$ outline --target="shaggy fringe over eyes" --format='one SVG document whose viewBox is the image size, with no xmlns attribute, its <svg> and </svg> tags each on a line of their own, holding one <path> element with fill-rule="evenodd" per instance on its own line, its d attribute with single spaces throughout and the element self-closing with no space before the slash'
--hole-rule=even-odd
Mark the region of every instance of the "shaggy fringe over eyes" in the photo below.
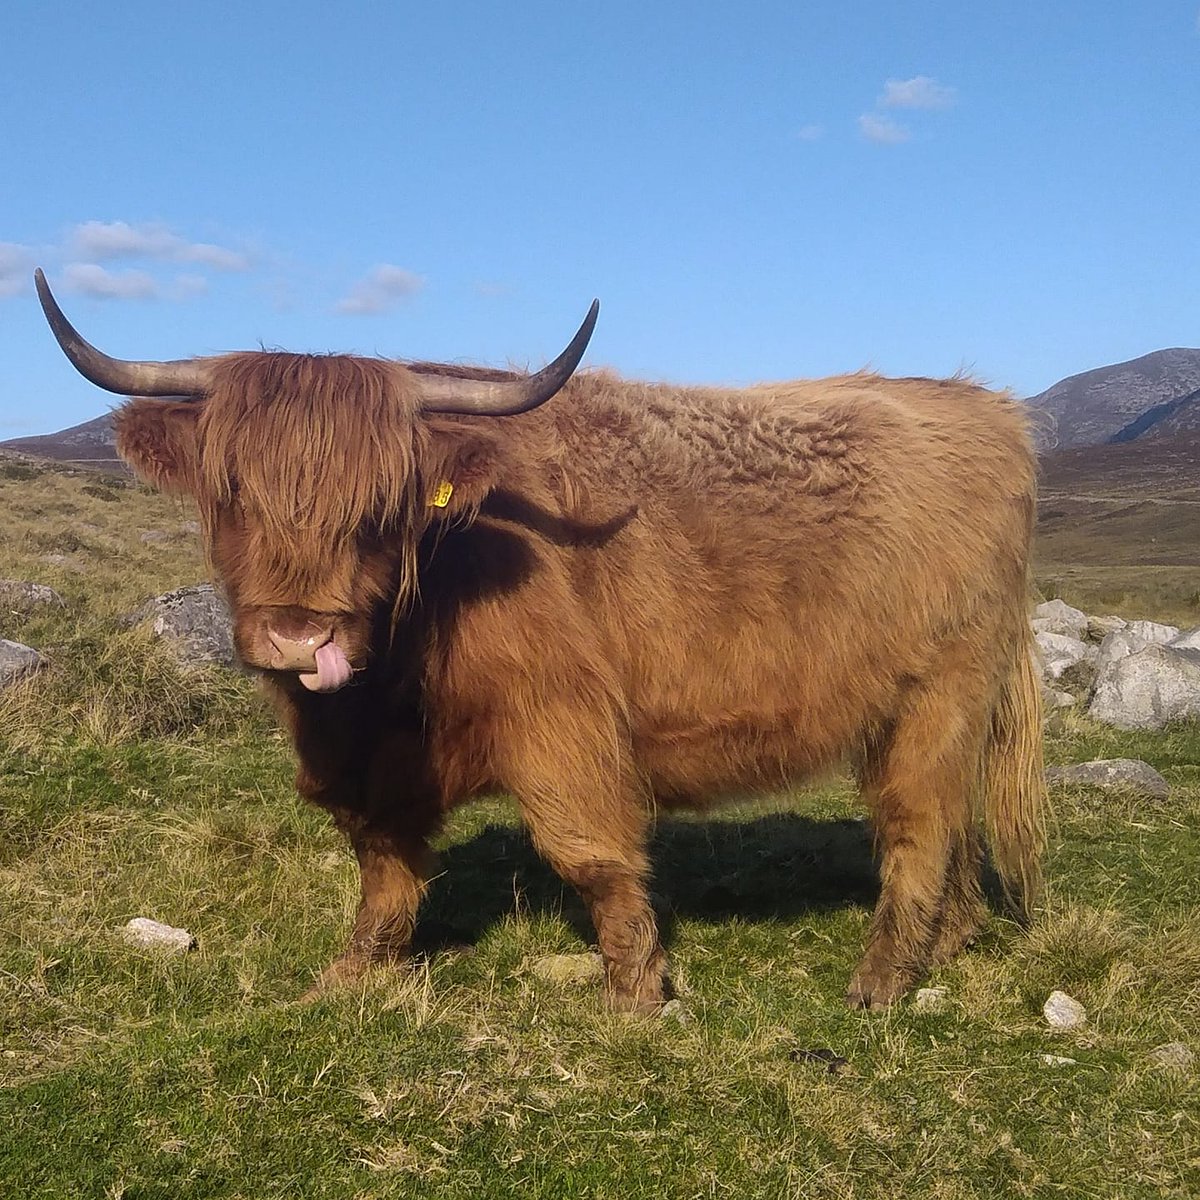
<svg viewBox="0 0 1200 1200">
<path fill-rule="evenodd" d="M 386 361 L 353 357 L 247 352 L 223 356 L 213 363 L 212 384 L 201 420 L 201 497 L 211 523 L 217 508 L 238 502 L 260 527 L 276 567 L 295 578 L 311 573 L 331 551 L 343 549 L 364 526 L 399 534 L 404 549 L 399 594 L 409 596 L 416 585 L 416 550 L 423 508 L 417 503 L 417 439 L 419 396 L 401 367 Z"/>
</svg>

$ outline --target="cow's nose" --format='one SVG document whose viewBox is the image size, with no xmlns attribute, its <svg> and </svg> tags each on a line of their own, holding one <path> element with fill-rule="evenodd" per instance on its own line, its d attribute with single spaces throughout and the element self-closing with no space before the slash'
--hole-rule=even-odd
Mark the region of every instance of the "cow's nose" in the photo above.
<svg viewBox="0 0 1200 1200">
<path fill-rule="evenodd" d="M 331 640 L 332 633 L 331 629 L 318 629 L 312 626 L 312 630 L 302 637 L 285 636 L 270 628 L 266 633 L 275 651 L 272 657 L 272 665 L 276 670 L 316 671 L 315 652 Z"/>
</svg>

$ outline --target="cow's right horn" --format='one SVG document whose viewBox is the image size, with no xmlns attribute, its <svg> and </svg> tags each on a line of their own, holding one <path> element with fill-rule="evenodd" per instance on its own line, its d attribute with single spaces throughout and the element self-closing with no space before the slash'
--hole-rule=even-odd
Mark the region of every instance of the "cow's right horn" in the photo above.
<svg viewBox="0 0 1200 1200">
<path fill-rule="evenodd" d="M 59 344 L 74 367 L 86 378 L 98 387 L 125 396 L 172 396 L 180 398 L 198 398 L 206 392 L 209 374 L 202 359 L 163 361 L 128 361 L 109 357 L 82 338 L 66 318 L 51 292 L 42 270 L 35 270 L 35 284 L 44 313 Z"/>
</svg>

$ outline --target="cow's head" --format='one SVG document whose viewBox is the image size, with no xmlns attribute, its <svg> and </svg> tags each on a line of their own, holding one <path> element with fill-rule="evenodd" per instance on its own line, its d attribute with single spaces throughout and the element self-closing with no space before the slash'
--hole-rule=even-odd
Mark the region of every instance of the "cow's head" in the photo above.
<svg viewBox="0 0 1200 1200">
<path fill-rule="evenodd" d="M 542 371 L 526 377 L 486 379 L 378 359 L 255 352 L 164 362 L 113 360 L 85 341 L 66 320 L 39 269 L 37 290 L 52 330 L 73 365 L 95 385 L 132 398 L 115 413 L 118 451 L 142 478 L 164 489 L 192 495 L 198 503 L 211 563 L 224 584 L 233 610 L 235 643 L 245 663 L 316 691 L 336 691 L 368 664 L 377 615 L 389 609 L 394 617 L 415 594 L 417 545 L 432 523 L 477 509 L 493 482 L 494 456 L 481 422 L 440 422 L 434 414 L 503 416 L 526 412 L 550 399 L 574 372 L 591 336 L 598 310 L 596 302 L 567 349 Z"/>
</svg>

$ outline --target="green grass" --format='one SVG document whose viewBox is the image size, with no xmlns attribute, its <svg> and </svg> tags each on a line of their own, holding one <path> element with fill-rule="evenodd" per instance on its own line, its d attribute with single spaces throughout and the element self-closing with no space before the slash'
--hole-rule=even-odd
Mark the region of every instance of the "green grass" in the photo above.
<svg viewBox="0 0 1200 1200">
<path fill-rule="evenodd" d="M 0 1197 L 704 1197 L 1192 1197 L 1200 1192 L 1200 1076 L 1158 1066 L 1152 1048 L 1181 1040 L 1200 1053 L 1200 726 L 1124 734 L 1071 715 L 1054 719 L 1051 761 L 1124 755 L 1150 760 L 1173 784 L 1168 803 L 1073 789 L 1056 792 L 1047 906 L 1028 935 L 996 919 L 976 947 L 929 980 L 950 990 L 945 1011 L 922 1014 L 907 1002 L 882 1015 L 847 1011 L 841 997 L 862 944 L 875 885 L 862 813 L 844 781 L 659 826 L 655 886 L 672 952 L 681 1016 L 634 1022 L 607 1014 L 596 986 L 551 985 L 531 970 L 542 954 L 586 951 L 592 938 L 579 903 L 537 859 L 504 799 L 458 812 L 441 841 L 442 868 L 422 917 L 420 956 L 407 972 L 383 972 L 310 1006 L 295 1002 L 344 937 L 357 893 L 353 858 L 326 818 L 293 797 L 290 752 L 249 683 L 221 674 L 182 676 L 168 655 L 117 619 L 151 593 L 204 577 L 193 538 L 141 541 L 143 530 L 179 531 L 192 515 L 170 501 L 62 472 L 0 481 L 0 544 L 7 576 L 39 579 L 63 590 L 66 608 L 9 622 L 1 633 L 49 650 L 52 667 L 0 699 Z M 200 947 L 182 958 L 161 958 L 126 946 L 117 931 L 135 914 L 188 926 Z M 1050 1032 L 1040 1006 L 1053 987 L 1077 996 L 1091 1016 L 1081 1032 Z M 849 1061 L 836 1075 L 799 1052 L 826 1047 Z"/>
</svg>

